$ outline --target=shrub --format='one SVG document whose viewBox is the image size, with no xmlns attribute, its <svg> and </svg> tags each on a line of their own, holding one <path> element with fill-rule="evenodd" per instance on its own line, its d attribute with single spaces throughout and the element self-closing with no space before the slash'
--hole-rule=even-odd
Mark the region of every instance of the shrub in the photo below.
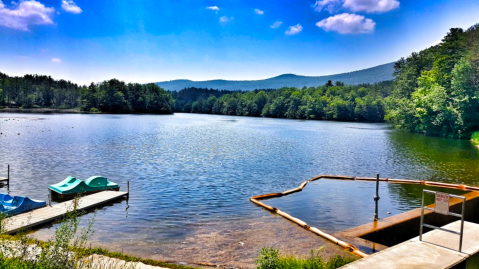
<svg viewBox="0 0 479 269">
<path fill-rule="evenodd" d="M 479 131 L 477 131 L 473 133 L 471 137 L 471 141 L 476 145 L 479 145 Z"/>
<path fill-rule="evenodd" d="M 257 266 L 258 264 L 258 269 L 271 269 L 280 268 L 278 267 L 279 257 L 279 251 L 271 247 L 269 248 L 265 248 L 263 247 L 257 260 L 256 261 Z"/>
<path fill-rule="evenodd" d="M 32 238 L 25 233 L 27 232 L 22 232 L 17 236 L 17 240 L 10 240 L 3 237 L 0 239 L 1 243 L 0 256 L 0 268 L 21 268 L 26 269 L 41 268 L 50 269 L 87 268 L 84 258 L 87 256 L 88 252 L 86 245 L 88 237 L 93 234 L 92 227 L 94 220 L 94 216 L 87 227 L 83 229 L 79 229 L 80 217 L 84 212 L 77 210 L 77 199 L 74 200 L 73 207 L 64 217 L 60 225 L 55 231 L 54 236 L 48 242 L 41 242 Z M 0 214 L 0 223 L 3 223 L 6 216 Z"/>
<path fill-rule="evenodd" d="M 279 251 L 273 248 L 263 248 L 256 262 L 258 266 L 257 269 L 336 269 L 355 260 L 350 258 L 345 258 L 339 255 L 333 257 L 328 261 L 324 261 L 321 256 L 320 253 L 322 249 L 316 250 L 317 251 L 311 250 L 311 256 L 307 259 L 302 259 L 294 257 L 280 257 Z"/>
</svg>

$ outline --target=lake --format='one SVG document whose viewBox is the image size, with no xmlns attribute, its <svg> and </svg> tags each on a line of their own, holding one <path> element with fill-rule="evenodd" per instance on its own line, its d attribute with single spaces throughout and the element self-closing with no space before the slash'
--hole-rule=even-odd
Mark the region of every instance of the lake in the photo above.
<svg viewBox="0 0 479 269">
<path fill-rule="evenodd" d="M 114 251 L 123 251 L 144 257 L 175 261 L 195 261 L 224 263 L 247 267 L 251 265 L 262 246 L 274 246 L 294 254 L 323 245 L 326 253 L 333 254 L 341 251 L 318 237 L 312 236 L 299 227 L 252 204 L 249 200 L 250 196 L 295 188 L 302 182 L 316 175 L 329 174 L 373 177 L 379 172 L 381 177 L 407 178 L 479 185 L 479 150 L 468 141 L 428 137 L 392 130 L 388 124 L 378 124 L 297 120 L 187 114 L 163 115 L 19 114 L 1 113 L 0 118 L 0 176 L 6 175 L 6 163 L 11 165 L 11 194 L 46 200 L 48 195 L 47 186 L 60 181 L 70 175 L 83 179 L 96 175 L 102 175 L 126 188 L 126 182 L 130 181 L 130 199 L 107 206 L 98 211 L 94 225 L 95 234 L 91 240 L 94 246 L 106 246 Z M 369 222 L 373 216 L 375 184 L 368 182 L 321 180 L 309 185 L 300 193 L 266 202 L 305 220 L 311 225 L 330 232 L 335 232 Z M 397 214 L 417 207 L 420 203 L 421 188 L 416 186 L 380 184 L 380 217 Z M 52 233 L 54 225 L 45 227 L 33 234 L 44 239 Z M 84 220 L 90 219 L 95 214 L 89 213 Z"/>
</svg>

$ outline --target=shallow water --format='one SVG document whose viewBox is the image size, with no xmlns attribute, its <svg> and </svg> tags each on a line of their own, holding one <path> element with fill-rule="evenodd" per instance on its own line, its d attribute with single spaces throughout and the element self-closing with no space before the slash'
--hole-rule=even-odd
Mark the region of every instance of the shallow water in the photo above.
<svg viewBox="0 0 479 269">
<path fill-rule="evenodd" d="M 262 210 L 249 201 L 250 196 L 295 188 L 303 181 L 320 174 L 335 174 L 373 177 L 379 172 L 383 178 L 409 178 L 479 185 L 479 150 L 468 141 L 434 138 L 394 131 L 384 124 L 349 123 L 185 114 L 163 116 L 149 115 L 82 115 L 0 114 L 0 168 L 0 175 L 6 173 L 6 163 L 11 165 L 11 194 L 26 195 L 36 199 L 47 199 L 47 186 L 60 181 L 70 175 L 83 179 L 93 175 L 102 175 L 126 188 L 126 182 L 130 180 L 131 194 L 128 202 L 116 203 L 99 211 L 94 226 L 96 233 L 92 240 L 94 244 L 108 245 L 116 250 L 125 249 L 149 257 L 177 260 L 186 253 L 195 260 L 224 262 L 232 258 L 231 253 L 220 257 L 208 253 L 237 248 L 239 243 L 263 233 L 270 234 L 269 223 L 276 223 L 279 217 Z M 332 232 L 349 228 L 371 221 L 374 205 L 374 184 L 368 182 L 320 181 L 307 186 L 303 192 L 279 199 L 268 200 L 291 214 L 305 219 L 310 225 Z M 421 188 L 402 185 L 381 184 L 380 216 L 399 213 L 417 207 L 420 202 Z M 286 224 L 277 224 L 291 236 L 297 228 L 281 218 Z M 51 234 L 51 229 L 42 229 L 37 235 L 41 237 Z M 211 251 L 195 259 L 195 254 L 205 250 Z M 255 254 L 264 241 L 255 242 Z M 198 243 L 195 250 L 190 247 L 193 241 Z M 190 249 L 185 253 L 185 243 Z"/>
</svg>

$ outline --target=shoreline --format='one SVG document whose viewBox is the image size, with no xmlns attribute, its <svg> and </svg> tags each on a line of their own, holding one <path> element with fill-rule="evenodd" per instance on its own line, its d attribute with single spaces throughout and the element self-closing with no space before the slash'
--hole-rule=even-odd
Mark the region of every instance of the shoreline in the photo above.
<svg viewBox="0 0 479 269">
<path fill-rule="evenodd" d="M 175 113 L 168 114 L 150 113 L 134 113 L 130 112 L 128 113 L 100 112 L 96 112 L 82 111 L 78 109 L 71 109 L 51 108 L 1 108 L 0 113 L 4 113 L 35 114 L 89 114 L 122 115 L 174 115 Z"/>
<path fill-rule="evenodd" d="M 96 112 L 82 111 L 78 109 L 67 109 L 45 108 L 1 108 L 0 113 L 4 113 L 33 114 L 35 113 L 40 114 L 92 114 L 115 115 L 170 115 L 181 114 L 204 115 L 221 116 L 234 117 L 257 118 L 272 119 L 306 121 L 332 122 L 349 123 L 356 123 L 379 124 L 389 124 L 386 122 L 378 122 L 356 121 L 327 120 L 307 119 L 286 118 L 268 117 L 259 116 L 259 117 L 254 116 L 234 115 L 217 114 L 207 113 L 178 112 L 174 112 L 170 114 L 146 113 L 134 113 L 130 112 L 128 113 L 100 112 Z"/>
<path fill-rule="evenodd" d="M 78 109 L 70 109 L 50 108 L 2 108 L 4 109 L 0 109 L 0 113 L 42 113 L 47 114 L 51 113 L 68 114 L 102 114 L 101 112 L 99 113 L 93 113 L 86 111 L 81 111 Z"/>
</svg>

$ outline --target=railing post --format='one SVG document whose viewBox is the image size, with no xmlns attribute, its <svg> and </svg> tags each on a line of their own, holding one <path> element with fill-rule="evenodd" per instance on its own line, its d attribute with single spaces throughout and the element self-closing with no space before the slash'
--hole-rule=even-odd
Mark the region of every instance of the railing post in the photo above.
<svg viewBox="0 0 479 269">
<path fill-rule="evenodd" d="M 463 234 L 464 226 L 465 210 L 465 203 L 466 199 L 464 197 L 463 199 L 462 209 L 461 224 L 460 240 L 459 247 L 459 252 L 463 251 L 462 250 Z"/>
<path fill-rule="evenodd" d="M 463 196 L 454 195 L 445 193 L 441 193 L 436 191 L 432 191 L 423 189 L 421 208 L 420 228 L 419 241 L 422 241 L 423 229 L 424 226 L 431 229 L 436 229 L 460 235 L 459 244 L 459 252 L 462 252 L 462 248 L 464 228 L 465 210 L 465 206 L 466 198 Z M 427 224 L 424 223 L 424 210 L 426 209 L 435 212 L 439 214 L 450 216 L 450 215 L 461 218 L 461 224 L 459 233 L 454 230 L 452 230 Z M 448 199 L 447 202 L 448 209 L 450 206 L 450 198 L 457 198 L 462 199 L 462 214 L 453 213 L 448 210 L 447 212 L 443 210 L 444 203 L 443 198 L 444 200 L 444 194 L 446 194 Z M 426 191 L 428 193 L 435 194 L 435 201 L 434 208 L 424 207 L 425 195 Z M 440 208 L 438 211 L 438 204 L 440 204 Z M 438 193 L 440 195 L 438 198 Z"/>
<path fill-rule="evenodd" d="M 375 206 L 374 220 L 378 220 L 378 202 L 380 198 L 379 195 L 379 178 L 380 180 L 379 174 L 377 174 L 376 185 L 376 195 L 374 196 Z"/>
<path fill-rule="evenodd" d="M 420 226 L 420 230 L 419 241 L 422 241 L 423 228 L 424 218 L 424 199 L 425 193 L 423 189 L 422 196 L 421 211 Z"/>
</svg>

